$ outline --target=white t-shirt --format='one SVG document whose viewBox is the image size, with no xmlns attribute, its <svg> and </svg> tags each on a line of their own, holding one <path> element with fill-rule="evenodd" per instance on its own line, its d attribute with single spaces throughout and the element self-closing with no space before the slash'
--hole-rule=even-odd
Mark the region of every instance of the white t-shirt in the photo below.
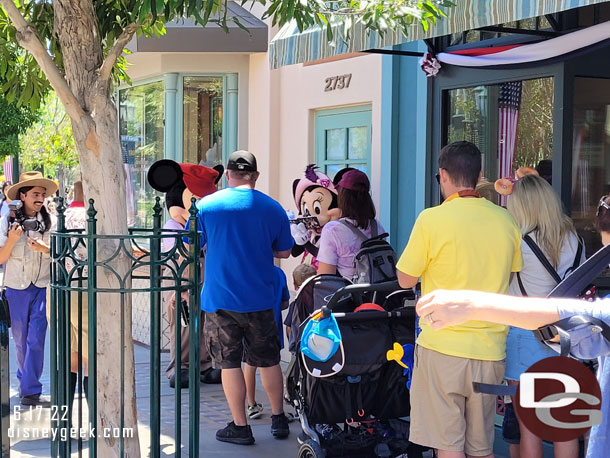
<svg viewBox="0 0 610 458">
<path fill-rule="evenodd" d="M 523 268 L 519 274 L 525 290 L 528 296 L 533 297 L 546 297 L 557 284 L 557 283 L 541 263 L 526 242 L 522 240 L 521 247 L 523 262 Z M 578 246 L 578 237 L 571 232 L 562 245 L 559 266 L 555 269 L 561 278 L 565 277 L 567 271 L 573 266 Z M 522 295 L 518 282 L 517 275 L 514 274 L 510 283 L 508 294 L 518 296 Z M 536 233 L 533 232 L 528 235 L 537 243 Z M 579 265 L 585 260 L 584 248 Z"/>
</svg>

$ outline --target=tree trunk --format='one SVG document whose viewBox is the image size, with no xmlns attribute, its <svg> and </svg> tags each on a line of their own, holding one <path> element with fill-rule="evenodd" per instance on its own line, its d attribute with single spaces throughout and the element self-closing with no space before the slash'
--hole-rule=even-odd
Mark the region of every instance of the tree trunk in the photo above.
<svg viewBox="0 0 610 458">
<path fill-rule="evenodd" d="M 93 4 L 90 0 L 55 0 L 53 4 L 55 28 L 62 50 L 66 82 L 85 113 L 78 120 L 71 116 L 74 137 L 79 157 L 86 199 L 94 198 L 97 212 L 99 234 L 127 234 L 127 216 L 125 192 L 125 181 L 117 120 L 117 111 L 112 101 L 109 80 L 100 78 L 99 71 L 103 58 L 101 42 L 97 33 L 98 26 Z M 98 419 L 97 423 L 98 457 L 120 457 L 120 438 L 100 438 L 103 428 L 133 428 L 133 438 L 125 438 L 125 457 L 140 457 L 140 451 L 137 430 L 137 414 L 135 390 L 134 352 L 131 321 L 131 294 L 125 294 L 123 316 L 117 294 L 100 293 L 97 297 L 97 394 Z M 114 259 L 110 264 L 126 281 L 124 285 L 107 269 L 101 268 L 97 270 L 98 287 L 115 289 L 132 286 L 129 278 L 130 260 L 123 254 Z M 100 240 L 98 244 L 97 261 L 103 261 L 113 254 L 119 244 L 116 240 Z M 120 354 L 124 364 L 124 393 L 122 398 Z M 121 411 L 124 407 L 124 425 L 121 424 Z M 124 324 L 122 337 L 120 327 Z"/>
</svg>

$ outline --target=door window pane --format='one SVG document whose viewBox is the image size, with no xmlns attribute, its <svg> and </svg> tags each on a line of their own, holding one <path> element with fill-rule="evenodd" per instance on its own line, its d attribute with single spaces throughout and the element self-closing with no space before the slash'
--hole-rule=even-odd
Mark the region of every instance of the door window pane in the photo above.
<svg viewBox="0 0 610 458">
<path fill-rule="evenodd" d="M 541 161 L 552 161 L 553 119 L 553 78 L 541 78 L 532 80 L 507 82 L 502 84 L 455 89 L 448 92 L 449 109 L 446 115 L 446 125 L 447 143 L 464 140 L 474 143 L 482 152 L 483 175 L 492 182 L 501 177 L 514 176 L 515 171 L 521 166 L 536 167 L 543 164 L 550 165 Z"/>
<path fill-rule="evenodd" d="M 342 129 L 330 129 L 326 131 L 326 160 L 344 160 L 346 152 L 346 129 L 340 128 Z"/>
<path fill-rule="evenodd" d="M 152 163 L 164 157 L 164 89 L 162 81 L 151 83 L 119 91 L 119 126 L 123 159 L 127 178 L 126 187 L 128 222 L 129 227 L 152 227 L 152 208 L 154 204 L 154 199 L 157 194 L 148 184 L 146 176 L 148 169 Z"/>
<path fill-rule="evenodd" d="M 188 163 L 199 163 L 211 167 L 223 163 L 222 150 L 222 121 L 223 79 L 216 77 L 197 77 L 184 77 L 183 92 L 183 160 Z"/>
<path fill-rule="evenodd" d="M 348 158 L 351 160 L 366 160 L 368 147 L 368 140 L 367 136 L 368 128 L 365 126 L 361 126 L 359 127 L 355 127 L 349 128 L 348 133 L 349 141 Z"/>
<path fill-rule="evenodd" d="M 579 233 L 584 237 L 588 256 L 601 247 L 601 241 L 594 227 L 596 209 L 600 197 L 610 192 L 610 79 L 575 78 L 574 95 L 573 151 L 572 166 L 572 217 Z"/>
</svg>

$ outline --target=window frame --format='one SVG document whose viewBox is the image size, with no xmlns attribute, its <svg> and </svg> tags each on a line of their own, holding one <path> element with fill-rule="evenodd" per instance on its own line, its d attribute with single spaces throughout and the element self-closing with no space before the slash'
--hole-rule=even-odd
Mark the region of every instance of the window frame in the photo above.
<svg viewBox="0 0 610 458">
<path fill-rule="evenodd" d="M 315 162 L 319 167 L 322 172 L 326 173 L 327 166 L 332 165 L 337 165 L 345 167 L 349 164 L 364 164 L 367 175 L 371 174 L 372 138 L 372 104 L 361 105 L 339 108 L 317 110 L 315 113 Z M 347 156 L 347 150 L 345 160 L 327 160 L 325 156 L 326 148 L 326 137 L 325 132 L 330 129 L 338 129 L 342 128 L 347 129 L 351 127 L 360 127 L 364 124 L 367 129 L 368 140 L 367 145 L 366 158 L 361 160 L 350 160 Z M 346 148 L 348 148 L 350 138 L 346 138 Z M 363 124 L 361 119 L 365 120 Z"/>
</svg>

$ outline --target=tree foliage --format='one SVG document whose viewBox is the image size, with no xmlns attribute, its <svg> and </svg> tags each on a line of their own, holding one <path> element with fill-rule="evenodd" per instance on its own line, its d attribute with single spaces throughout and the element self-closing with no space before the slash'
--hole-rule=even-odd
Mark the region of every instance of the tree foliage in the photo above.
<svg viewBox="0 0 610 458">
<path fill-rule="evenodd" d="M 60 101 L 54 93 L 50 93 L 45 99 L 39 111 L 39 119 L 19 137 L 22 150 L 20 160 L 26 169 L 36 168 L 43 165 L 53 177 L 55 171 L 60 164 L 69 169 L 78 166 L 78 158 L 70 121 Z"/>
<path fill-rule="evenodd" d="M 0 158 L 17 154 L 20 150 L 19 139 L 19 134 L 23 133 L 37 118 L 37 113 L 32 111 L 28 106 L 17 106 L 17 104 L 8 102 L 5 98 L 0 96 Z"/>
</svg>

